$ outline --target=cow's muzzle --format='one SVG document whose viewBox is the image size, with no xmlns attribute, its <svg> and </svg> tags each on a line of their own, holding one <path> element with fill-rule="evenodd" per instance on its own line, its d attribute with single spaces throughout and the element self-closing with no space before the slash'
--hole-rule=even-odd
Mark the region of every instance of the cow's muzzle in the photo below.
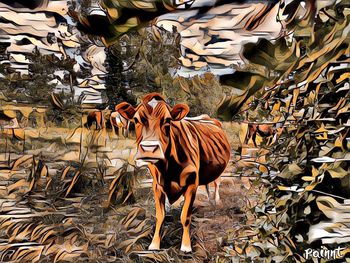
<svg viewBox="0 0 350 263">
<path fill-rule="evenodd" d="M 159 141 L 141 141 L 139 145 L 137 153 L 135 157 L 137 166 L 141 166 L 146 165 L 150 163 L 155 163 L 162 159 L 164 159 L 164 153 L 162 149 L 161 145 Z"/>
</svg>

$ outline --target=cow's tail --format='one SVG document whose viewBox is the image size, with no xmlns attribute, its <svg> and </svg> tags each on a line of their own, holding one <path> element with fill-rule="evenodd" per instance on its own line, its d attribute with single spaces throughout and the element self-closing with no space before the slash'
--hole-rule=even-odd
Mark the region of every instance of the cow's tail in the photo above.
<svg viewBox="0 0 350 263">
<path fill-rule="evenodd" d="M 210 197 L 210 193 L 209 184 L 207 184 L 205 185 L 208 198 L 209 202 L 211 200 Z"/>
</svg>

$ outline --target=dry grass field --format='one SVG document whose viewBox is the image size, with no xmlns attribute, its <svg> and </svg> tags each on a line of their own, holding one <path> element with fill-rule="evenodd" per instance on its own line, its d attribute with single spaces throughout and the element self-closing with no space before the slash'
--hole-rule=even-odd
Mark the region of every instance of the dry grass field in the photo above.
<svg viewBox="0 0 350 263">
<path fill-rule="evenodd" d="M 151 240 L 155 219 L 151 178 L 147 170 L 136 168 L 134 164 L 135 144 L 133 138 L 119 137 L 109 130 L 89 130 L 85 128 L 62 128 L 56 127 L 13 129 L 2 129 L 0 137 L 0 239 L 0 262 L 63 262 L 68 261 L 87 262 L 211 262 L 220 259 L 220 262 L 231 262 L 231 255 L 225 252 L 225 247 L 231 246 L 237 236 L 237 231 L 243 228 L 247 223 L 246 205 L 254 201 L 254 191 L 248 178 L 241 178 L 234 174 L 239 125 L 225 122 L 223 126 L 229 135 L 232 148 L 232 160 L 223 177 L 220 192 L 223 202 L 222 206 L 216 206 L 207 197 L 204 187 L 199 189 L 196 199 L 192 231 L 194 254 L 180 254 L 179 249 L 182 227 L 179 219 L 181 210 L 181 200 L 172 206 L 167 206 L 167 214 L 163 231 L 162 251 L 150 253 L 147 248 Z"/>
</svg>

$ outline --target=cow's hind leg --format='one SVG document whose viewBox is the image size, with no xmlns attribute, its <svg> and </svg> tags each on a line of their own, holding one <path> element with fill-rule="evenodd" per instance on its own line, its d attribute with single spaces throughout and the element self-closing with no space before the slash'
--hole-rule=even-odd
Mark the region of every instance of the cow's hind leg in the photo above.
<svg viewBox="0 0 350 263">
<path fill-rule="evenodd" d="M 222 206 L 222 201 L 221 201 L 219 193 L 220 183 L 221 178 L 220 177 L 214 181 L 215 193 L 215 205 L 218 206 Z"/>
<path fill-rule="evenodd" d="M 208 200 L 211 205 L 214 205 L 213 201 L 212 203 L 212 198 L 211 197 L 209 184 L 207 184 L 206 186 L 205 184 L 207 194 Z"/>
<path fill-rule="evenodd" d="M 156 223 L 155 232 L 151 243 L 149 247 L 149 250 L 159 250 L 160 248 L 160 242 L 161 240 L 160 231 L 164 221 L 165 215 L 165 195 L 159 188 L 159 187 L 155 181 L 153 181 L 153 188 L 155 201 L 156 211 Z"/>
<path fill-rule="evenodd" d="M 99 130 L 101 129 L 101 124 L 102 120 L 101 115 L 98 111 L 98 113 L 96 113 L 95 117 L 96 125 L 96 129 Z"/>
<path fill-rule="evenodd" d="M 192 212 L 193 203 L 195 198 L 197 187 L 195 184 L 191 184 L 186 190 L 184 196 L 184 203 L 181 214 L 181 222 L 183 226 L 183 233 L 181 246 L 180 250 L 184 252 L 191 252 L 192 250 L 191 246 L 190 231 L 191 216 Z"/>
</svg>

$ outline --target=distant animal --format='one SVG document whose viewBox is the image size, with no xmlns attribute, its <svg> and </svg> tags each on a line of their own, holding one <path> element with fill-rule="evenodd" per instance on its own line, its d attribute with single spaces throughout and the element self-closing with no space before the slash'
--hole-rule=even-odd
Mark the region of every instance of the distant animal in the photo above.
<svg viewBox="0 0 350 263">
<path fill-rule="evenodd" d="M 99 130 L 105 128 L 105 122 L 104 115 L 103 111 L 99 110 L 94 110 L 90 112 L 89 113 L 87 117 L 87 122 L 84 126 L 90 129 L 92 127 L 94 123 L 97 130 Z"/>
<path fill-rule="evenodd" d="M 181 195 L 185 196 L 181 216 L 181 221 L 183 228 L 181 251 L 192 252 L 190 237 L 190 228 L 192 208 L 198 186 L 206 185 L 217 180 L 225 169 L 230 159 L 230 146 L 220 122 L 206 115 L 190 118 L 186 118 L 190 108 L 184 104 L 178 104 L 171 108 L 160 94 L 152 93 L 143 97 L 140 103 L 135 107 L 126 102 L 122 102 L 116 106 L 116 111 L 120 113 L 125 119 L 135 123 L 137 150 L 135 157 L 137 166 L 147 166 L 153 178 L 153 187 L 156 210 L 156 223 L 155 232 L 149 250 L 159 250 L 161 238 L 160 232 L 165 216 L 165 197 L 172 205 Z"/>
<path fill-rule="evenodd" d="M 267 139 L 267 144 L 270 144 L 273 140 L 275 135 L 278 136 L 282 133 L 282 128 L 276 128 L 271 125 L 265 124 L 254 124 L 248 123 L 247 143 L 251 138 L 255 146 L 259 146 L 259 143 L 257 143 L 256 136 L 259 135 L 259 136 Z"/>
<path fill-rule="evenodd" d="M 122 133 L 124 137 L 128 137 L 130 129 L 130 121 L 125 118 L 118 112 L 112 112 L 110 115 L 110 122 L 116 134 L 119 135 L 119 131 L 123 131 L 120 133 Z"/>
</svg>

